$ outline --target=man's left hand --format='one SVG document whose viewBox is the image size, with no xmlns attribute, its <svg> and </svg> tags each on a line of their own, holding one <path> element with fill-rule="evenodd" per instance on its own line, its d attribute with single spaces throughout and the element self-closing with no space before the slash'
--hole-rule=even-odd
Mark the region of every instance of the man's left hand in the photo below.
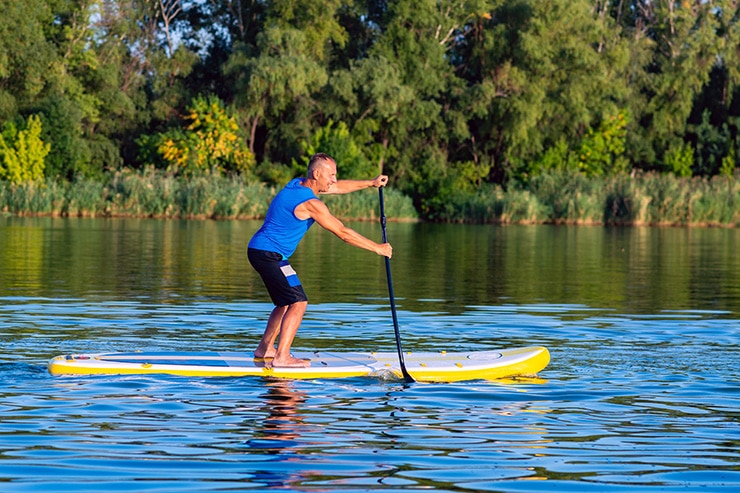
<svg viewBox="0 0 740 493">
<path fill-rule="evenodd" d="M 380 175 L 373 179 L 372 184 L 373 187 L 378 188 L 382 186 L 386 186 L 388 182 L 388 176 L 384 175 Z"/>
</svg>

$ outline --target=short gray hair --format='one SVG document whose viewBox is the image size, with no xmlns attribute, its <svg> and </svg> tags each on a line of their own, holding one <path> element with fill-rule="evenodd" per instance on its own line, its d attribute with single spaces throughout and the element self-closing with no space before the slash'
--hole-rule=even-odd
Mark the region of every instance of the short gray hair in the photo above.
<svg viewBox="0 0 740 493">
<path fill-rule="evenodd" d="M 319 152 L 315 154 L 310 158 L 306 174 L 309 179 L 314 171 L 315 170 L 326 163 L 337 163 L 332 157 L 327 154 Z"/>
</svg>

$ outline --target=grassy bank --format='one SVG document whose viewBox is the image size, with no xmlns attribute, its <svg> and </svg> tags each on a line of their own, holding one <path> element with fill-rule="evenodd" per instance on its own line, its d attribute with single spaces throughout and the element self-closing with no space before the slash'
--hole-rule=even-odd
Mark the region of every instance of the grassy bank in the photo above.
<svg viewBox="0 0 740 493">
<path fill-rule="evenodd" d="M 571 224 L 704 226 L 740 227 L 740 174 L 734 177 L 718 176 L 710 178 L 680 178 L 673 175 L 654 173 L 591 178 L 575 173 L 543 174 L 532 178 L 527 188 L 513 187 L 506 191 L 498 186 L 483 186 L 475 195 L 459 194 L 451 197 L 446 210 L 439 216 L 441 220 L 454 222 L 532 224 L 542 223 Z"/>
<path fill-rule="evenodd" d="M 570 224 L 711 226 L 740 227 L 740 177 L 686 178 L 654 173 L 591 178 L 575 173 L 555 173 L 533 177 L 527 187 L 510 187 L 507 191 L 495 185 L 484 185 L 475 193 L 456 193 L 444 200 L 444 208 L 435 213 L 436 220 L 452 222 L 519 224 L 555 223 Z M 276 192 L 275 188 L 236 177 L 204 176 L 185 179 L 152 169 L 141 171 L 122 171 L 111 174 L 103 181 L 81 180 L 71 183 L 52 179 L 15 186 L 0 181 L 0 211 L 17 215 L 43 215 L 101 217 L 131 216 L 136 217 L 214 219 L 252 219 L 264 217 L 270 201 Z M 378 198 L 376 190 L 365 190 L 354 194 L 323 197 L 333 212 L 343 219 L 372 220 L 378 216 Z M 418 216 L 409 197 L 389 188 L 386 198 L 387 217 L 397 220 L 416 220 Z"/>
<path fill-rule="evenodd" d="M 212 219 L 252 219 L 264 217 L 271 199 L 277 191 L 275 187 L 246 181 L 239 177 L 205 176 L 189 178 L 179 178 L 163 172 L 150 169 L 142 171 L 121 171 L 112 174 L 102 181 L 84 179 L 72 182 L 48 179 L 42 182 L 30 182 L 15 186 L 0 180 L 0 211 L 16 215 L 39 215 L 93 217 L 134 217 Z M 368 220 L 376 218 L 378 213 L 378 195 L 374 190 L 366 190 L 349 195 L 325 197 L 337 216 L 347 219 Z M 393 190 L 387 190 L 387 216 L 411 221 L 417 218 L 410 199 Z"/>
</svg>

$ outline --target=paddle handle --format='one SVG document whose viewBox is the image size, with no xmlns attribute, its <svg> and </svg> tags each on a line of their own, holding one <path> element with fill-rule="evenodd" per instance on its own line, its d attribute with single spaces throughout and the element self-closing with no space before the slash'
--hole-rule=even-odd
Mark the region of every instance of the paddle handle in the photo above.
<svg viewBox="0 0 740 493">
<path fill-rule="evenodd" d="M 407 371 L 404 359 L 396 308 L 392 279 L 390 263 L 390 258 L 385 257 L 386 272 L 391 309 L 396 343 L 400 366 L 401 371 L 405 381 L 410 383 L 415 381 L 411 375 Z M 380 220 L 382 231 L 382 237 L 383 243 L 387 243 L 386 220 L 384 204 L 384 189 L 381 185 L 379 189 L 380 215 Z"/>
</svg>

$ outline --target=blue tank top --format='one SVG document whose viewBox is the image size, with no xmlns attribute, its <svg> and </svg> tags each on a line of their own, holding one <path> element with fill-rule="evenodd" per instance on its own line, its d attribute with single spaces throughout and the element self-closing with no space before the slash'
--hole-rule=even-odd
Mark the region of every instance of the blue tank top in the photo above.
<svg viewBox="0 0 740 493">
<path fill-rule="evenodd" d="M 311 189 L 302 185 L 303 179 L 297 178 L 292 180 L 275 196 L 268 209 L 264 223 L 251 239 L 248 246 L 250 248 L 276 252 L 282 255 L 284 260 L 292 255 L 300 241 L 314 222 L 314 219 L 301 220 L 295 216 L 294 211 L 297 206 L 309 200 L 318 198 Z"/>
</svg>

